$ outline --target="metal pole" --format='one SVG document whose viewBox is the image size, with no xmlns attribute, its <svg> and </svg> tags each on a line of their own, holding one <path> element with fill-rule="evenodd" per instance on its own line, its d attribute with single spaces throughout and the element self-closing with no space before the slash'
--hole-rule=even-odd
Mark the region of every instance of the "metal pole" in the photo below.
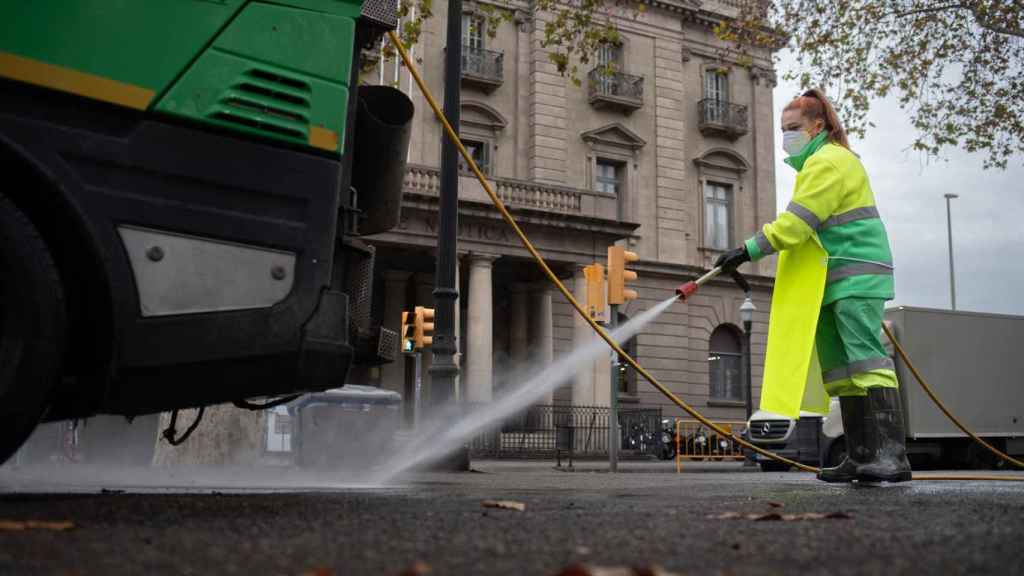
<svg viewBox="0 0 1024 576">
<path fill-rule="evenodd" d="M 956 311 L 955 275 L 952 234 L 951 225 L 951 215 L 950 200 L 959 196 L 955 194 L 948 193 L 944 195 L 946 200 L 947 208 L 947 219 L 948 239 L 949 261 L 950 284 L 951 298 L 951 309 Z"/>
<path fill-rule="evenodd" d="M 442 134 L 442 146 L 437 257 L 434 294 L 435 302 L 435 331 L 432 345 L 433 361 L 429 371 L 432 379 L 431 404 L 444 403 L 454 396 L 455 379 L 459 370 L 453 359 L 457 349 L 454 326 L 454 309 L 459 292 L 455 285 L 457 260 L 458 190 L 458 153 L 454 143 Z M 459 131 L 460 115 L 461 45 L 462 0 L 448 0 L 447 36 L 444 85 L 444 112 L 456 133 Z"/>
<path fill-rule="evenodd" d="M 421 414 L 422 364 L 420 351 L 414 354 L 414 402 L 413 429 L 417 428 L 420 422 Z"/>
<path fill-rule="evenodd" d="M 619 372 L 619 360 L 617 352 L 611 351 L 611 360 L 610 395 L 609 428 L 609 463 L 611 472 L 617 472 L 619 443 L 621 439 L 618 429 L 618 394 Z M 611 304 L 608 325 L 609 332 L 614 332 L 617 326 L 618 304 Z"/>
<path fill-rule="evenodd" d="M 746 418 L 749 423 L 752 413 L 752 356 L 751 339 L 752 321 L 744 321 L 744 365 L 746 393 Z"/>
<path fill-rule="evenodd" d="M 454 321 L 458 288 L 456 284 L 458 212 L 458 151 L 454 144 L 442 132 L 442 144 L 437 257 L 434 289 L 435 309 L 435 328 L 432 345 L 431 386 L 429 397 L 432 408 L 439 408 L 454 398 L 456 378 L 460 371 L 454 360 L 457 349 Z M 462 31 L 462 0 L 448 0 L 443 110 L 455 132 L 459 133 L 460 119 L 460 98 Z M 459 453 L 439 464 L 439 469 L 456 470 L 469 470 L 468 449 L 463 449 Z"/>
</svg>

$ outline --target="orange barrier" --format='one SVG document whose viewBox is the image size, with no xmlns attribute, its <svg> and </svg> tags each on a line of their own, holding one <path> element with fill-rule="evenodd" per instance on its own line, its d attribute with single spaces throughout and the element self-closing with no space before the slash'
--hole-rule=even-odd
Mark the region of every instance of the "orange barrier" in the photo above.
<svg viewBox="0 0 1024 576">
<path fill-rule="evenodd" d="M 711 461 L 744 460 L 742 446 L 732 438 L 736 435 L 747 425 L 745 421 L 722 421 L 713 423 L 731 436 L 723 436 L 705 426 L 701 422 L 679 419 L 675 420 L 675 456 L 677 472 L 682 471 L 682 460 L 699 461 Z"/>
</svg>

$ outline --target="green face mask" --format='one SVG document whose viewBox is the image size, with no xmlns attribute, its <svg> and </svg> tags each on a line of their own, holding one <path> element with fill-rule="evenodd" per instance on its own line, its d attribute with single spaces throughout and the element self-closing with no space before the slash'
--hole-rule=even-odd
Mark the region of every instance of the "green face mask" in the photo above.
<svg viewBox="0 0 1024 576">
<path fill-rule="evenodd" d="M 823 146 L 827 141 L 827 132 L 822 130 L 813 138 L 797 153 L 786 158 L 784 162 L 794 168 L 799 172 L 802 168 L 807 159 Z"/>
</svg>

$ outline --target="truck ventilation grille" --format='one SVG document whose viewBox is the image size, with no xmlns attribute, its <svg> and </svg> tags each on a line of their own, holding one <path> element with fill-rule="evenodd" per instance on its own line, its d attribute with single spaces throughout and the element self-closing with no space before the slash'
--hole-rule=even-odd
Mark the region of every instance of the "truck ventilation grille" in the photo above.
<svg viewBox="0 0 1024 576">
<path fill-rule="evenodd" d="M 309 84 L 303 81 L 260 69 L 251 69 L 239 77 L 229 90 L 222 95 L 211 116 L 221 122 L 243 126 L 272 135 L 289 137 L 304 142 L 308 139 L 309 125 L 310 96 L 311 90 Z"/>
<path fill-rule="evenodd" d="M 397 26 L 397 0 L 367 0 L 362 3 L 361 19 L 381 28 L 388 30 L 394 30 Z"/>
</svg>

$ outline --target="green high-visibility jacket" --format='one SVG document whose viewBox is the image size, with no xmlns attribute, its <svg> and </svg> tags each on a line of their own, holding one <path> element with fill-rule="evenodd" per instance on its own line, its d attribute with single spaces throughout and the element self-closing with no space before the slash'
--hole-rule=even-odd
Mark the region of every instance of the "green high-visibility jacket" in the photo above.
<svg viewBox="0 0 1024 576">
<path fill-rule="evenodd" d="M 894 296 L 893 265 L 887 233 L 877 210 L 867 175 L 858 158 L 847 148 L 821 140 L 810 143 L 818 146 L 803 163 L 797 177 L 792 200 L 786 210 L 745 243 L 752 260 L 756 261 L 769 254 L 798 246 L 816 234 L 828 256 L 828 269 L 823 306 L 839 299 L 853 296 L 891 300 Z"/>
<path fill-rule="evenodd" d="M 753 261 L 775 252 L 780 252 L 772 302 L 760 406 L 762 410 L 795 418 L 802 410 L 825 414 L 828 405 L 814 343 L 818 318 L 822 307 L 841 298 L 856 297 L 892 299 L 894 295 L 892 259 L 886 232 L 877 211 L 866 173 L 858 158 L 846 148 L 827 142 L 823 132 L 813 139 L 799 155 L 786 159 L 798 172 L 793 198 L 786 211 L 744 243 Z"/>
</svg>

